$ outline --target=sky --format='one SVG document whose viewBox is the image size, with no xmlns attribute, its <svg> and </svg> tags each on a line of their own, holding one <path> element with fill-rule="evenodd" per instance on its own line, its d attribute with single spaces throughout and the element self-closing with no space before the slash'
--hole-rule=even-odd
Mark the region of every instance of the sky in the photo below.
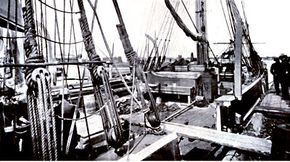
<svg viewBox="0 0 290 162">
<path fill-rule="evenodd" d="M 282 53 L 290 55 L 290 47 L 288 44 L 290 36 L 290 23 L 288 22 L 287 15 L 290 15 L 290 9 L 289 11 L 290 1 L 288 0 L 243 0 L 246 16 L 248 21 L 251 38 L 255 44 L 255 48 L 261 56 L 278 56 Z M 151 36 L 158 35 L 161 24 L 165 14 L 168 11 L 164 4 L 164 0 L 119 0 L 119 4 L 130 39 L 135 50 L 140 54 L 145 45 L 145 32 Z M 208 38 L 211 44 L 213 50 L 217 55 L 222 53 L 227 47 L 226 45 L 214 44 L 218 42 L 228 42 L 230 38 L 228 32 L 222 10 L 220 0 L 207 0 L 207 7 L 208 29 Z M 123 55 L 121 46 L 115 26 L 117 22 L 116 13 L 110 0 L 99 0 L 97 10 L 109 42 L 112 44 L 114 43 L 115 55 Z M 170 44 L 168 55 L 174 57 L 180 54 L 184 56 L 190 56 L 191 52 L 195 53 L 195 42 L 185 36 L 179 27 L 175 24 Z M 184 7 L 180 4 L 178 12 L 188 27 L 194 32 L 194 28 L 185 12 Z M 184 0 L 192 17 L 194 18 L 195 6 L 194 0 Z M 95 38 L 101 49 L 105 49 L 100 40 Z M 237 5 L 241 9 L 241 0 L 236 0 Z M 94 28 L 94 32 L 97 36 L 100 32 Z M 180 0 L 171 0 L 172 3 Z M 222 0 L 224 5 L 226 0 Z M 239 14 L 243 15 L 241 10 Z"/>
<path fill-rule="evenodd" d="M 241 1 L 243 1 L 248 22 L 252 42 L 259 44 L 254 44 L 256 50 L 262 57 L 269 56 L 279 56 L 282 52 L 290 56 L 290 47 L 288 44 L 290 36 L 290 25 L 287 15 L 290 15 L 290 9 L 289 11 L 290 0 L 235 0 L 242 16 Z M 146 42 L 145 33 L 153 37 L 158 37 L 162 23 L 166 18 L 166 14 L 168 10 L 165 5 L 164 0 L 118 0 L 120 8 L 129 36 L 131 42 L 134 49 L 139 55 L 143 55 Z M 215 54 L 219 55 L 229 46 L 215 43 L 224 42 L 229 42 L 230 39 L 220 1 L 222 1 L 224 5 L 226 0 L 207 0 L 207 6 L 206 10 L 207 16 L 208 39 Z M 114 46 L 114 56 L 122 56 L 125 61 L 125 56 L 123 49 L 116 27 L 118 21 L 112 0 L 98 0 L 96 11 L 98 15 L 108 43 L 112 50 Z M 171 37 L 167 56 L 174 57 L 181 55 L 185 57 L 189 57 L 192 51 L 196 57 L 196 43 L 186 36 L 174 21 L 173 33 Z M 60 41 L 68 42 L 70 38 L 69 32 L 71 25 L 70 15 L 66 14 L 64 19 L 63 13 L 58 13 L 55 18 L 53 10 L 47 8 L 47 20 L 45 24 L 51 39 L 57 40 L 55 25 L 55 19 L 57 17 L 59 24 Z M 108 56 L 98 25 L 95 20 L 93 31 L 93 37 L 97 52 L 102 57 Z M 195 33 L 194 27 L 185 11 L 184 7 L 180 4 L 178 10 L 180 16 L 191 31 Z M 184 0 L 191 16 L 195 19 L 195 0 Z M 80 29 L 78 22 L 79 15 L 75 14 L 73 19 L 75 23 L 76 37 L 77 41 L 82 39 Z M 91 27 L 93 13 L 86 0 L 84 0 L 87 16 Z M 65 2 L 66 6 L 65 10 L 69 10 L 69 0 L 60 1 L 56 1 L 56 8 L 62 10 Z M 77 44 L 77 53 L 84 53 L 83 44 Z M 48 5 L 54 6 L 54 0 L 46 0 Z M 73 0 L 74 4 L 74 11 L 78 10 L 77 4 L 76 0 Z M 66 45 L 66 52 L 74 50 Z M 172 3 L 180 2 L 180 0 L 171 0 Z M 40 14 L 38 14 L 37 20 L 40 21 Z M 166 28 L 160 31 L 167 31 Z M 40 12 L 39 9 L 34 12 Z M 149 47 L 152 48 L 151 42 Z M 159 39 L 163 39 L 162 35 Z"/>
</svg>

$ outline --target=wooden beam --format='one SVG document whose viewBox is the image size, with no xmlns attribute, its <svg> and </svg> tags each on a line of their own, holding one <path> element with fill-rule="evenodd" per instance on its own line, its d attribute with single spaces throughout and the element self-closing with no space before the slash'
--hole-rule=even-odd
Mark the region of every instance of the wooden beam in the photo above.
<svg viewBox="0 0 290 162">
<path fill-rule="evenodd" d="M 242 48 L 242 29 L 241 24 L 242 26 L 242 21 L 240 17 L 235 18 L 237 19 L 235 25 L 236 30 L 234 42 L 235 47 L 234 50 L 235 61 L 234 68 L 234 94 L 237 99 L 240 100 L 242 99 L 242 84 L 241 80 L 242 76 L 241 70 L 241 66 Z"/>
<path fill-rule="evenodd" d="M 258 98 L 255 103 L 249 110 L 243 118 L 243 121 L 247 121 L 245 120 L 248 119 L 248 118 L 252 113 L 257 105 L 260 101 L 262 99 Z"/>
<path fill-rule="evenodd" d="M 263 106 L 257 106 L 255 109 L 256 112 L 267 113 L 274 115 L 279 115 L 290 116 L 290 109 L 288 108 L 277 107 Z"/>
<path fill-rule="evenodd" d="M 188 105 L 187 107 L 183 108 L 172 114 L 163 120 L 164 121 L 168 121 L 168 122 L 179 116 L 185 112 L 193 108 L 193 104 Z"/>
<path fill-rule="evenodd" d="M 176 132 L 179 136 L 183 136 L 195 139 L 199 139 L 202 140 L 219 144 L 225 146 L 251 152 L 258 153 L 264 155 L 269 155 L 271 152 L 271 141 L 264 139 L 250 136 L 231 133 L 225 132 L 221 132 L 216 130 L 210 129 L 194 126 L 185 125 L 176 123 L 168 122 L 163 122 L 164 130 L 172 132 Z"/>
<path fill-rule="evenodd" d="M 143 160 L 148 157 L 152 154 L 160 149 L 174 140 L 178 137 L 176 133 L 171 133 L 169 134 L 164 136 L 158 140 L 147 147 L 143 149 L 137 153 L 133 154 L 130 154 L 128 158 L 126 155 L 122 158 L 118 160 L 120 161 L 128 161 L 126 160 L 133 161 L 139 161 Z"/>
</svg>

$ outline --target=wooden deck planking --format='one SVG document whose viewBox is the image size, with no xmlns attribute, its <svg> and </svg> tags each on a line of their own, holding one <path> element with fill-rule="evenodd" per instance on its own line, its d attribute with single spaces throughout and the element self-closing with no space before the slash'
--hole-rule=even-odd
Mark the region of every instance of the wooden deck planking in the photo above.
<svg viewBox="0 0 290 162">
<path fill-rule="evenodd" d="M 269 155 L 271 152 L 271 141 L 270 141 L 260 138 L 237 134 L 230 133 L 226 132 L 217 131 L 212 129 L 202 128 L 203 127 L 192 126 L 181 124 L 169 122 L 163 122 L 164 128 L 167 131 L 176 132 L 178 135 L 187 137 L 195 139 L 199 139 L 202 140 L 219 144 L 225 146 L 242 150 L 246 151 L 253 152 L 265 155 Z"/>
<path fill-rule="evenodd" d="M 206 107 L 198 108 L 200 107 L 194 107 L 191 109 L 190 109 L 177 117 L 171 120 L 171 122 L 177 123 L 184 124 L 192 125 L 202 127 L 211 127 L 215 124 L 216 120 L 214 114 L 215 116 L 215 108 L 211 106 Z"/>
<path fill-rule="evenodd" d="M 269 107 L 275 107 L 286 108 L 290 108 L 289 105 L 289 101 L 285 100 L 282 99 L 282 97 L 273 93 L 270 93 L 266 95 L 260 104 L 260 106 Z"/>
<path fill-rule="evenodd" d="M 136 143 L 132 143 L 137 146 L 133 149 L 133 150 L 129 155 L 129 161 L 140 161 L 150 157 L 151 155 L 171 142 L 177 139 L 178 137 L 176 133 L 170 133 L 163 135 L 159 135 L 147 134 L 143 137 L 144 136 L 138 136 L 135 140 L 135 142 L 139 141 L 141 142 Z M 98 161 L 117 161 L 115 160 L 122 161 L 127 161 L 128 157 L 127 154 L 122 155 L 124 156 L 119 156 L 115 153 L 115 149 L 111 147 L 108 151 L 105 152 L 100 154 L 95 160 Z M 132 144 L 130 148 L 131 150 L 133 145 Z"/>
<path fill-rule="evenodd" d="M 290 114 L 290 101 L 288 100 L 283 100 L 281 96 L 274 93 L 268 93 L 263 99 L 259 106 L 256 107 L 254 111 L 258 112 L 272 115 L 277 116 L 289 116 Z"/>
</svg>

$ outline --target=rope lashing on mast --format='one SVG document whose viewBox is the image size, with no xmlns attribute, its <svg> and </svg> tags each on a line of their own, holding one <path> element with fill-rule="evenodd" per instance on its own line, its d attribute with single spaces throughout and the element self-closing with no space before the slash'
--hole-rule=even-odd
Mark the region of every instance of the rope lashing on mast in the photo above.
<svg viewBox="0 0 290 162">
<path fill-rule="evenodd" d="M 56 135 L 54 112 L 51 95 L 49 95 L 50 91 L 50 75 L 48 71 L 43 67 L 36 68 L 34 67 L 28 67 L 25 72 L 27 85 L 28 85 L 27 97 L 28 101 L 28 114 L 30 122 L 30 128 L 31 132 L 32 142 L 34 157 L 37 160 L 57 160 L 58 158 Z M 31 0 L 25 0 L 25 6 L 23 9 L 23 13 L 25 28 L 25 34 L 26 38 L 24 42 L 24 46 L 25 52 L 27 58 L 25 63 L 44 63 L 43 56 L 38 50 L 38 47 L 36 41 L 36 33 L 34 20 L 33 13 L 33 9 Z"/>
<path fill-rule="evenodd" d="M 137 78 L 145 82 L 145 89 L 147 90 L 150 100 L 150 104 L 149 109 L 150 109 L 146 114 L 147 119 L 151 126 L 155 129 L 159 130 L 161 121 L 159 116 L 159 112 L 156 105 L 154 98 L 152 94 L 145 75 L 140 65 L 140 61 L 138 57 L 131 44 L 121 13 L 117 0 L 113 0 L 113 3 L 119 20 L 120 24 L 116 25 L 121 41 L 123 46 L 124 52 L 128 61 L 131 66 L 136 66 L 136 74 Z"/>
<path fill-rule="evenodd" d="M 89 28 L 88 23 L 84 9 L 83 2 L 80 0 L 78 0 L 79 8 L 84 10 L 81 10 L 81 17 L 79 20 L 82 33 L 82 35 L 84 40 L 85 50 L 87 51 L 90 61 L 101 61 L 99 55 L 97 55 L 93 41 L 92 35 Z M 98 83 L 99 81 L 95 80 L 98 78 L 97 71 L 97 67 L 103 64 L 99 64 L 97 65 L 93 65 L 91 66 L 95 82 Z"/>
<path fill-rule="evenodd" d="M 108 42 L 106 38 L 100 21 L 97 13 L 95 9 L 95 7 L 90 0 L 87 0 L 92 9 L 94 14 L 94 18 L 96 18 L 98 26 L 99 26 L 99 29 L 101 33 L 101 35 L 107 51 L 109 55 L 109 57 L 111 60 L 112 64 L 115 68 L 115 69 L 121 78 L 122 81 L 127 88 L 128 92 L 131 94 L 132 94 L 130 90 L 130 88 L 128 88 L 127 84 L 124 79 L 123 77 L 114 63 L 113 56 L 113 54 L 108 44 Z M 105 55 L 104 52 L 103 52 L 100 50 L 104 55 Z M 96 2 L 97 2 L 96 0 L 95 4 L 96 6 Z"/>
<path fill-rule="evenodd" d="M 127 137 L 124 137 L 122 128 L 115 105 L 115 103 L 109 82 L 107 74 L 105 74 L 102 64 L 95 64 L 91 66 L 91 73 L 93 80 L 93 85 L 95 89 L 96 93 L 96 98 L 98 106 L 101 107 L 104 105 L 104 100 L 101 95 L 99 85 L 103 84 L 105 88 L 106 99 L 111 101 L 109 103 L 101 112 L 102 121 L 106 136 L 109 144 L 116 148 L 122 146 L 125 141 L 119 139 L 127 139 Z M 78 4 L 81 12 L 81 17 L 79 20 L 86 51 L 87 51 L 90 61 L 100 61 L 100 57 L 97 55 L 93 41 L 91 31 L 90 31 L 83 4 L 83 0 L 78 0 Z"/>
</svg>

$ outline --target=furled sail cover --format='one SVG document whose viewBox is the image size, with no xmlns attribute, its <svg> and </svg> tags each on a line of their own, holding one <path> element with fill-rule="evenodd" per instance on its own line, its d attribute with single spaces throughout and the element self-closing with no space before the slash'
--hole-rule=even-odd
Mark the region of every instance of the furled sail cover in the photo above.
<svg viewBox="0 0 290 162">
<path fill-rule="evenodd" d="M 186 35 L 186 36 L 190 37 L 193 41 L 205 42 L 208 40 L 203 40 L 205 39 L 201 36 L 194 35 L 187 27 L 184 23 L 180 17 L 176 12 L 173 6 L 171 5 L 170 0 L 165 0 L 165 3 L 171 14 L 178 25 L 184 32 Z"/>
<path fill-rule="evenodd" d="M 9 28 L 13 30 L 14 30 L 16 26 L 19 31 L 23 31 L 23 21 L 21 5 L 21 1 L 19 0 L 0 0 L 0 26 L 6 28 L 7 28 L 7 21 L 9 24 Z M 10 2 L 10 6 L 9 4 Z"/>
</svg>

